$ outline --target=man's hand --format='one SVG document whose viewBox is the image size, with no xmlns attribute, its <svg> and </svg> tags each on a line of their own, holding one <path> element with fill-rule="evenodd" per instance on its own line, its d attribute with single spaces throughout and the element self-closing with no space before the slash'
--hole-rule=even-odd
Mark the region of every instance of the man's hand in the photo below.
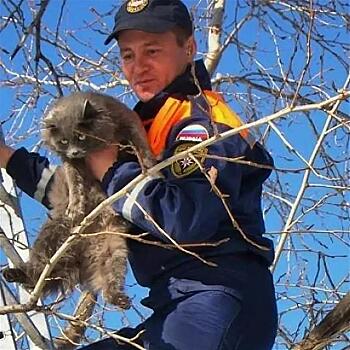
<svg viewBox="0 0 350 350">
<path fill-rule="evenodd" d="M 12 148 L 8 146 L 7 146 L 0 141 L 0 168 L 6 168 L 8 162 L 12 155 L 15 151 L 16 150 Z"/>
<path fill-rule="evenodd" d="M 118 152 L 118 147 L 114 145 L 113 146 L 109 146 L 101 150 L 96 151 L 91 153 L 87 156 L 86 161 L 87 166 L 91 171 L 94 177 L 102 182 L 103 177 L 107 171 L 113 164 L 117 160 Z"/>
</svg>

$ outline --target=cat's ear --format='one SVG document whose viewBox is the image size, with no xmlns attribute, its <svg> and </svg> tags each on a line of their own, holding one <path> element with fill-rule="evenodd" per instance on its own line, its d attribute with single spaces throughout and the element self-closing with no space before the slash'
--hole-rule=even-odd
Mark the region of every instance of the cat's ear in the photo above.
<svg viewBox="0 0 350 350">
<path fill-rule="evenodd" d="M 89 119 L 95 118 L 98 112 L 97 111 L 94 107 L 87 98 L 84 102 L 83 111 L 83 118 L 88 120 Z"/>
<path fill-rule="evenodd" d="M 52 113 L 49 113 L 42 121 L 43 128 L 46 129 L 53 129 L 57 128 L 57 126 L 56 121 Z"/>
</svg>

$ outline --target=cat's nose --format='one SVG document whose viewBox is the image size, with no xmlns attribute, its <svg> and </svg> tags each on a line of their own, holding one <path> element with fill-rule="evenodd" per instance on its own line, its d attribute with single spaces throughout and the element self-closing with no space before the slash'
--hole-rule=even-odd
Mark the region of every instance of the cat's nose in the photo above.
<svg viewBox="0 0 350 350">
<path fill-rule="evenodd" d="M 75 150 L 71 152 L 71 155 L 74 157 L 78 156 L 80 152 L 76 150 Z"/>
<path fill-rule="evenodd" d="M 76 149 L 72 149 L 67 152 L 67 156 L 70 158 L 78 158 L 83 156 L 83 154 L 80 150 Z"/>
</svg>

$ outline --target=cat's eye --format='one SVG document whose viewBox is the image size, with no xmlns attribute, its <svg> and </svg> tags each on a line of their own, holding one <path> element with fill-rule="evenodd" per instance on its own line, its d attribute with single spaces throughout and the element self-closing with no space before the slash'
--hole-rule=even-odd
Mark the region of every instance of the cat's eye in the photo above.
<svg viewBox="0 0 350 350">
<path fill-rule="evenodd" d="M 86 135 L 82 134 L 79 134 L 78 136 L 78 140 L 83 141 L 86 139 Z"/>
<path fill-rule="evenodd" d="M 66 139 L 62 139 L 60 140 L 61 144 L 65 145 L 68 144 L 68 140 Z"/>
</svg>

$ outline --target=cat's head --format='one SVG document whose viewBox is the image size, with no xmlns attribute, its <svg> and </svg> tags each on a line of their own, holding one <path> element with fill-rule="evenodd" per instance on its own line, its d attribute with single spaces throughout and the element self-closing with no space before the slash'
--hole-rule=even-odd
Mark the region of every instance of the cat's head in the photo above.
<svg viewBox="0 0 350 350">
<path fill-rule="evenodd" d="M 96 101 L 94 101 L 91 94 L 81 92 L 77 92 L 67 96 L 59 98 L 48 111 L 43 120 L 42 138 L 47 147 L 59 155 L 68 158 L 83 158 L 90 152 L 103 148 L 108 145 L 113 137 L 112 133 L 113 129 L 109 124 L 108 112 L 100 105 L 96 105 Z"/>
</svg>

